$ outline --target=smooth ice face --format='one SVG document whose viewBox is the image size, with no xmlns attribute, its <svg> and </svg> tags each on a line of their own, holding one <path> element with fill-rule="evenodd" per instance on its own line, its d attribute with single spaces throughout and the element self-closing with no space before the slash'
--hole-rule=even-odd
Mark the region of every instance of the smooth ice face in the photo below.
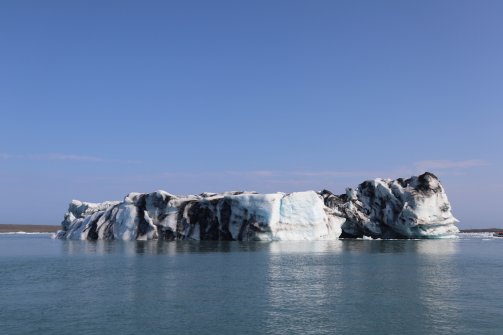
<svg viewBox="0 0 503 335">
<path fill-rule="evenodd" d="M 458 232 L 448 199 L 441 184 L 433 174 L 426 173 L 417 177 L 396 180 L 378 179 L 363 182 L 356 189 L 348 188 L 345 194 L 337 196 L 328 191 L 261 194 L 247 192 L 203 193 L 199 195 L 176 196 L 164 191 L 149 193 L 130 193 L 120 202 L 107 202 L 99 204 L 72 201 L 62 223 L 62 229 L 58 234 L 58 238 L 77 239 L 120 239 L 124 240 L 151 239 L 240 240 L 314 240 L 369 236 L 373 238 L 432 238 L 452 235 Z"/>
<path fill-rule="evenodd" d="M 341 230 L 340 225 L 341 221 L 334 220 L 330 220 L 323 202 L 317 193 L 310 191 L 305 192 L 297 192 L 289 194 L 282 198 L 280 209 L 280 218 L 278 222 L 273 225 L 275 239 L 282 240 L 309 240 L 336 239 L 340 236 Z"/>
</svg>

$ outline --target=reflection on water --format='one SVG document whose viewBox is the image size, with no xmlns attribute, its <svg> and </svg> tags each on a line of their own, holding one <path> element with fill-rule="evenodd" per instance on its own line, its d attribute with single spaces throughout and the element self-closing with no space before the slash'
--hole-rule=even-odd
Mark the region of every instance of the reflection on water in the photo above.
<svg viewBox="0 0 503 335">
<path fill-rule="evenodd" d="M 346 240 L 332 241 L 289 241 L 267 242 L 240 242 L 218 241 L 163 241 L 159 240 L 149 241 L 91 241 L 69 240 L 61 241 L 63 253 L 71 255 L 86 254 L 95 254 L 99 255 L 114 254 L 134 255 L 138 254 L 161 255 L 174 255 L 178 253 L 247 252 L 266 252 L 274 254 L 329 253 L 327 254 L 354 253 L 374 254 L 379 253 L 415 253 L 427 255 L 451 255 L 457 253 L 459 246 L 458 240 Z"/>
<path fill-rule="evenodd" d="M 232 252 L 255 251 L 268 250 L 269 246 L 267 243 L 253 243 L 239 242 L 217 241 L 163 241 L 159 240 L 147 241 L 90 241 L 68 240 L 62 242 L 62 248 L 63 252 L 70 255 L 87 254 L 96 254 L 100 255 L 111 254 L 115 254 L 134 255 L 138 254 L 157 255 L 173 255 L 181 253 L 202 253 L 219 252 L 221 253 Z"/>
<path fill-rule="evenodd" d="M 413 253 L 439 255 L 448 255 L 456 253 L 458 249 L 458 240 L 454 239 L 436 240 L 353 240 L 343 239 L 342 252 L 351 252 L 368 253 L 372 254 L 377 253 Z"/>
<path fill-rule="evenodd" d="M 295 333 L 301 331 L 316 334 L 341 332 L 356 333 L 368 331 L 369 324 L 365 319 L 371 319 L 372 331 L 376 333 L 400 333 L 407 329 L 409 333 L 442 333 L 449 330 L 441 327 L 457 321 L 456 306 L 452 301 L 457 291 L 451 256 L 457 254 L 458 246 L 455 240 L 384 241 L 380 240 L 345 240 L 338 243 L 323 243 L 311 248 L 327 255 L 316 255 L 304 248 L 308 255 L 287 251 L 296 250 L 295 245 L 285 244 L 271 245 L 271 251 L 276 251 L 269 256 L 268 289 L 270 308 L 266 319 L 268 332 L 273 333 Z M 286 323 L 286 329 L 278 330 L 275 326 L 280 322 Z M 313 325 L 311 320 L 324 320 Z M 446 270 L 440 275 L 436 274 L 443 268 Z"/>
<path fill-rule="evenodd" d="M 369 240 L 352 240 L 305 242 L 263 242 L 135 241 L 60 241 L 44 237 L 25 238 L 0 236 L 0 304 L 2 331 L 7 334 L 68 333 L 68 329 L 79 329 L 80 333 L 116 333 L 125 334 L 146 333 L 249 334 L 334 334 L 499 334 L 500 318 L 503 314 L 501 284 L 503 261 L 500 256 L 503 240 L 485 241 L 481 239 L 397 241 Z"/>
<path fill-rule="evenodd" d="M 452 300 L 457 290 L 456 271 L 450 257 L 458 252 L 459 244 L 457 240 L 341 240 L 337 241 L 289 242 L 159 241 L 62 241 L 63 253 L 70 255 L 113 255 L 126 256 L 121 287 L 126 301 L 138 307 L 146 300 L 157 300 L 167 305 L 165 315 L 175 317 L 180 312 L 197 310 L 208 323 L 220 314 L 219 309 L 232 313 L 232 304 L 238 310 L 242 307 L 240 301 L 252 301 L 262 307 L 254 312 L 247 311 L 267 333 L 311 333 L 315 334 L 364 331 L 369 325 L 361 321 L 362 315 L 373 315 L 373 328 L 377 333 L 398 332 L 412 327 L 418 332 L 443 332 L 458 319 L 457 306 Z M 141 255 L 166 255 L 165 261 L 149 262 Z M 105 285 L 106 278 L 99 274 L 95 279 L 96 285 Z M 217 309 L 212 312 L 208 311 L 208 303 Z M 202 299 L 205 310 L 199 311 Z M 225 299 L 225 306 L 217 302 Z M 233 301 L 227 300 L 230 293 Z"/>
<path fill-rule="evenodd" d="M 446 256 L 453 255 L 459 252 L 459 242 L 455 239 L 446 239 L 444 240 L 425 240 L 417 241 L 418 248 L 417 248 L 416 252 L 422 255 L 437 256 L 441 256 L 439 255 Z"/>
<path fill-rule="evenodd" d="M 418 250 L 417 282 L 418 288 L 418 300 L 423 309 L 423 316 L 435 331 L 438 334 L 446 334 L 459 333 L 462 316 L 460 312 L 459 301 L 456 299 L 460 290 L 459 277 L 463 275 L 457 265 L 450 256 L 455 254 L 458 250 L 459 244 L 454 241 L 446 241 L 439 243 L 433 243 L 436 241 L 427 241 L 422 248 Z"/>
<path fill-rule="evenodd" d="M 73 255 L 84 254 L 96 254 L 100 255 L 111 254 L 118 254 L 133 255 L 138 254 L 161 255 L 174 255 L 179 253 L 244 252 L 292 253 L 338 253 L 343 251 L 343 241 L 289 242 L 240 242 L 218 241 L 91 241 L 67 240 L 62 242 L 62 249 L 65 254 Z"/>
<path fill-rule="evenodd" d="M 125 301 L 135 310 L 146 301 L 154 300 L 164 305 L 166 317 L 176 318 L 179 313 L 196 313 L 209 324 L 225 310 L 230 316 L 243 308 L 243 301 L 256 306 L 253 311 L 245 309 L 249 317 L 245 321 L 259 326 L 268 334 L 286 333 L 327 334 L 337 332 L 362 332 L 370 326 L 361 320 L 362 315 L 372 315 L 372 328 L 378 333 L 398 332 L 412 327 L 418 332 L 433 332 L 433 324 L 441 334 L 443 325 L 457 320 L 456 306 L 451 299 L 457 289 L 450 257 L 456 254 L 459 247 L 456 240 L 392 240 L 341 240 L 309 242 L 272 242 L 162 241 L 62 241 L 64 253 L 71 255 L 123 255 L 121 287 Z M 97 285 L 106 285 L 107 276 L 97 275 L 95 281 Z M 155 255 L 178 256 L 160 258 L 156 262 L 141 255 Z M 100 300 L 99 290 L 93 299 Z M 215 324 L 214 332 L 221 331 Z"/>
<path fill-rule="evenodd" d="M 309 334 L 336 333 L 338 323 L 334 321 L 339 317 L 334 314 L 334 305 L 339 302 L 337 298 L 341 293 L 342 285 L 341 274 L 338 258 L 342 249 L 342 243 L 338 243 L 324 243 L 306 244 L 301 248 L 295 248 L 295 244 L 285 244 L 281 243 L 271 244 L 271 253 L 268 264 L 267 281 L 267 299 L 268 305 L 265 323 L 266 332 L 270 334 L 294 334 L 298 333 Z M 278 327 L 279 323 L 283 327 Z"/>
<path fill-rule="evenodd" d="M 280 241 L 267 243 L 269 244 L 268 252 L 275 254 L 299 254 L 306 253 L 310 254 L 317 253 L 322 253 L 337 254 L 341 252 L 343 247 L 343 242 L 339 240 L 334 241 Z"/>
</svg>

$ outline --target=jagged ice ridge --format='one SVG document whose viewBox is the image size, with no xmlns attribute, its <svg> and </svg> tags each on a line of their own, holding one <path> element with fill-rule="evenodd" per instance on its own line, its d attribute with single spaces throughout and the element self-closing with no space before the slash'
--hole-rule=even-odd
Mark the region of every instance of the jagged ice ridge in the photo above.
<svg viewBox="0 0 503 335">
<path fill-rule="evenodd" d="M 149 193 L 129 193 L 122 202 L 110 201 L 98 204 L 72 200 L 56 238 L 90 240 L 148 240 L 153 239 L 176 240 L 237 240 L 241 241 L 262 240 L 331 240 L 341 238 L 354 238 L 366 236 L 374 238 L 435 238 L 452 236 L 459 232 L 446 194 L 437 177 L 430 172 L 407 179 L 376 179 L 363 182 L 355 189 L 348 188 L 344 195 L 336 195 L 326 190 L 319 192 L 310 191 L 289 193 L 258 194 L 254 192 L 203 193 L 199 195 L 176 196 L 164 191 Z"/>
</svg>

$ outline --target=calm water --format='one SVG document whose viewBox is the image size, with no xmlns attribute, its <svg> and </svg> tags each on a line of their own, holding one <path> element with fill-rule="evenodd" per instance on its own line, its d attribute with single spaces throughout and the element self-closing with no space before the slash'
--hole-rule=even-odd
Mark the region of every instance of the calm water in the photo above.
<svg viewBox="0 0 503 335">
<path fill-rule="evenodd" d="M 480 235 L 465 235 L 456 240 L 392 241 L 346 240 L 327 242 L 282 242 L 268 243 L 208 242 L 97 242 L 52 240 L 49 235 L 0 235 L 0 334 L 138 334 L 364 334 L 501 334 L 503 330 L 503 240 Z"/>
</svg>

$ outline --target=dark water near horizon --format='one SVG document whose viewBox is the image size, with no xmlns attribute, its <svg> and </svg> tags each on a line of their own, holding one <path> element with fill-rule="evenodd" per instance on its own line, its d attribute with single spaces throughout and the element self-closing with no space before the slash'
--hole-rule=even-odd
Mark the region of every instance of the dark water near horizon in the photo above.
<svg viewBox="0 0 503 335">
<path fill-rule="evenodd" d="M 0 235 L 0 334 L 9 334 L 240 334 L 503 334 L 503 240 L 482 234 L 461 234 L 459 239 L 390 241 L 354 240 L 307 242 L 282 242 L 264 243 L 163 241 L 135 242 L 107 241 L 98 242 L 53 240 L 47 235 Z"/>
</svg>

